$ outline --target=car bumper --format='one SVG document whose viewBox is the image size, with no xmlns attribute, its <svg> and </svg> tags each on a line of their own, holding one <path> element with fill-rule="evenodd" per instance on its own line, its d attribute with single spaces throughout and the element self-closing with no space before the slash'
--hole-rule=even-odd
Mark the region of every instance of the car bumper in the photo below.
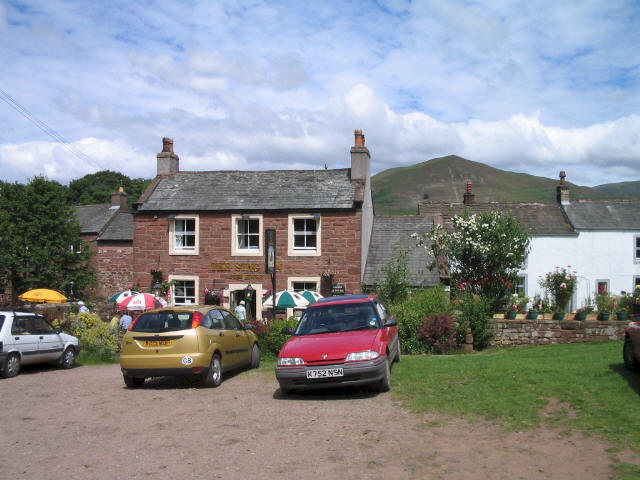
<svg viewBox="0 0 640 480">
<path fill-rule="evenodd" d="M 308 366 L 276 367 L 276 377 L 280 385 L 283 390 L 306 389 L 325 388 L 339 386 L 354 386 L 359 385 L 374 384 L 380 381 L 384 376 L 386 367 L 387 357 L 381 356 L 374 360 L 367 361 L 325 365 Z M 344 376 L 340 377 L 328 377 L 317 379 L 307 379 L 307 370 L 323 369 L 324 368 L 343 368 Z"/>
<path fill-rule="evenodd" d="M 168 376 L 179 377 L 183 376 L 186 377 L 204 374 L 208 369 L 204 367 L 166 368 L 120 368 L 123 374 L 133 377 L 157 377 Z"/>
<path fill-rule="evenodd" d="M 0 352 L 0 372 L 4 372 L 6 367 L 6 362 L 9 355 L 9 352 Z"/>
</svg>

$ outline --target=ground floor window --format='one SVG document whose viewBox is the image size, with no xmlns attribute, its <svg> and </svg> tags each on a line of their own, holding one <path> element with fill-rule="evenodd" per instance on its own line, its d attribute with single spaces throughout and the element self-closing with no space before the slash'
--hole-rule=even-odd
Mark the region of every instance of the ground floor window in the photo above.
<svg viewBox="0 0 640 480">
<path fill-rule="evenodd" d="M 172 305 L 187 305 L 198 304 L 199 301 L 198 296 L 198 279 L 195 277 L 185 277 L 173 276 L 169 279 L 174 282 L 172 289 Z"/>
<path fill-rule="evenodd" d="M 293 291 L 299 292 L 307 290 L 312 291 L 319 291 L 319 287 L 317 282 L 313 281 L 300 281 L 298 282 L 292 282 L 292 287 Z"/>
</svg>

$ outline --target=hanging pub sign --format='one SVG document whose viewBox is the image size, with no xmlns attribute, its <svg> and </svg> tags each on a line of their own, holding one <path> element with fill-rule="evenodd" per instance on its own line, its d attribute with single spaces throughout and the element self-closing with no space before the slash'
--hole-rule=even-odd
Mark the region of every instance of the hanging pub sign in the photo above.
<svg viewBox="0 0 640 480">
<path fill-rule="evenodd" d="M 344 284 L 340 283 L 337 283 L 331 286 L 331 295 L 334 296 L 345 295 L 345 288 Z"/>
<path fill-rule="evenodd" d="M 275 229 L 265 229 L 266 238 L 265 261 L 265 273 L 270 274 L 274 274 L 276 270 L 276 233 Z"/>
</svg>

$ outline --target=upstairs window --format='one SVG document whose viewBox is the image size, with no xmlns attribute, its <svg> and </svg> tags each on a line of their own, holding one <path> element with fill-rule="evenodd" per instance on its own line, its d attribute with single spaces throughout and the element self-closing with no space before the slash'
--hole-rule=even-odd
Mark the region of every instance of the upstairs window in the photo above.
<svg viewBox="0 0 640 480">
<path fill-rule="evenodd" d="M 263 243 L 262 236 L 262 215 L 248 215 L 232 215 L 232 229 L 233 233 L 232 240 L 232 255 L 261 256 L 263 251 L 262 248 Z"/>
<path fill-rule="evenodd" d="M 289 215 L 288 256 L 320 256 L 320 224 L 321 222 L 320 215 Z"/>
<path fill-rule="evenodd" d="M 170 220 L 170 253 L 184 255 L 197 255 L 199 251 L 199 220 L 198 216 L 192 216 L 180 215 Z"/>
<path fill-rule="evenodd" d="M 634 259 L 635 263 L 640 263 L 640 235 L 636 235 L 634 238 Z"/>
</svg>

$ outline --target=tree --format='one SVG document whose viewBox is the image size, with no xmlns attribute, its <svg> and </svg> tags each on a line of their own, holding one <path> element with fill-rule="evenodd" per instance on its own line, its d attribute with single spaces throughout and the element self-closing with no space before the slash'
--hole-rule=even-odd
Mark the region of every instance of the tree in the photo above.
<svg viewBox="0 0 640 480">
<path fill-rule="evenodd" d="M 425 247 L 434 260 L 430 268 L 438 267 L 441 273 L 451 277 L 452 290 L 469 289 L 475 293 L 483 295 L 490 300 L 494 312 L 500 310 L 505 304 L 517 281 L 517 272 L 522 266 L 530 249 L 530 237 L 526 228 L 512 215 L 496 211 L 484 212 L 479 215 L 472 214 L 467 210 L 460 215 L 452 217 L 453 231 L 446 231 L 441 225 L 436 225 L 420 239 L 418 244 Z"/>
<path fill-rule="evenodd" d="M 128 201 L 129 205 L 138 199 L 151 180 L 146 180 L 141 178 L 131 179 L 127 176 L 120 173 L 108 170 L 104 170 L 95 173 L 86 175 L 69 183 L 69 202 L 73 205 L 81 205 L 107 203 L 111 202 L 111 193 L 118 191 L 119 187 L 123 187 L 128 196 Z"/>
<path fill-rule="evenodd" d="M 56 182 L 40 177 L 36 177 L 27 185 L 5 183 L 1 185 L 0 204 L 0 270 L 11 287 L 14 304 L 18 295 L 32 288 L 50 288 L 58 290 L 70 296 L 73 291 L 78 292 L 95 284 L 95 274 L 90 262 L 91 250 L 82 246 L 80 235 L 80 227 L 72 209 L 66 202 L 67 194 L 66 188 Z"/>
</svg>

